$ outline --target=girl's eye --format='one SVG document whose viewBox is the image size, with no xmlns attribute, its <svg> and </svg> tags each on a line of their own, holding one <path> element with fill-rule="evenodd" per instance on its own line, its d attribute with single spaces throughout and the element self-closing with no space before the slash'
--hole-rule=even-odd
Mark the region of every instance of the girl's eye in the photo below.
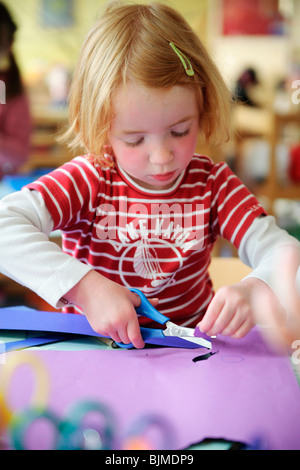
<svg viewBox="0 0 300 470">
<path fill-rule="evenodd" d="M 190 131 L 190 129 L 188 129 L 182 132 L 172 131 L 171 132 L 172 136 L 177 137 L 183 137 L 189 135 Z"/>
<path fill-rule="evenodd" d="M 136 147 L 142 143 L 144 139 L 143 137 L 141 138 L 137 141 L 133 142 L 125 142 L 126 146 L 131 147 Z"/>
</svg>

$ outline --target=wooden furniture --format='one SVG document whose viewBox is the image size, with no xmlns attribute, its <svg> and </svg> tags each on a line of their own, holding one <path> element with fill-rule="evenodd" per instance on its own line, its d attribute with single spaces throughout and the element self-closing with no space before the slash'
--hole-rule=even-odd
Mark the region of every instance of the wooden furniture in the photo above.
<svg viewBox="0 0 300 470">
<path fill-rule="evenodd" d="M 55 168 L 70 160 L 74 155 L 67 147 L 66 145 L 61 144 L 57 141 L 57 137 L 63 132 L 67 125 L 67 109 L 58 109 L 42 106 L 44 107 L 33 107 L 32 110 L 33 125 L 32 144 L 32 151 L 29 159 L 27 163 L 23 165 L 21 172 L 25 173 L 42 168 Z"/>
<path fill-rule="evenodd" d="M 270 162 L 268 175 L 263 183 L 255 183 L 251 186 L 251 190 L 259 197 L 266 196 L 268 203 L 267 212 L 274 215 L 274 202 L 278 198 L 300 199 L 300 185 L 294 184 L 290 182 L 284 185 L 278 180 L 278 174 L 277 159 L 276 155 L 277 147 L 282 141 L 283 134 L 286 127 L 292 124 L 296 126 L 299 131 L 299 135 L 298 139 L 295 143 L 300 142 L 300 107 L 286 114 L 281 114 L 270 109 L 253 108 L 242 105 L 237 105 L 234 114 L 233 122 L 236 148 L 236 171 L 238 175 L 241 173 L 243 154 L 243 144 L 250 139 L 258 138 L 268 142 L 270 146 Z"/>
<path fill-rule="evenodd" d="M 258 195 L 265 195 L 269 198 L 270 204 L 269 213 L 273 213 L 273 208 L 274 202 L 277 198 L 300 199 L 300 184 L 295 184 L 291 182 L 285 185 L 281 184 L 278 180 L 278 173 L 276 153 L 277 146 L 280 142 L 285 126 L 291 124 L 295 124 L 299 131 L 298 143 L 300 140 L 300 110 L 297 112 L 291 112 L 287 114 L 282 114 L 274 113 L 272 117 L 272 132 L 270 138 L 270 165 L 268 178 L 264 184 L 257 187 Z"/>
<path fill-rule="evenodd" d="M 213 257 L 209 268 L 209 272 L 216 292 L 222 286 L 234 284 L 241 281 L 243 278 L 251 272 L 251 268 L 245 265 L 239 258 L 235 257 Z"/>
</svg>

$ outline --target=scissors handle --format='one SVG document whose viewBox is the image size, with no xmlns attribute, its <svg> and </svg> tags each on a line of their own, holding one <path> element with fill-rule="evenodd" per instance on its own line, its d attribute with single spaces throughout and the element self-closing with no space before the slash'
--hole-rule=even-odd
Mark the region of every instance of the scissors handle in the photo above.
<svg viewBox="0 0 300 470">
<path fill-rule="evenodd" d="M 135 308 L 137 314 L 148 318 L 161 324 L 165 324 L 169 319 L 152 306 L 152 305 L 144 294 L 140 290 L 135 288 L 131 288 L 130 291 L 134 292 L 140 297 L 141 301 L 141 305 Z M 141 328 L 141 333 L 144 340 L 149 338 L 147 337 L 156 338 L 156 336 L 159 340 L 164 339 L 164 335 L 161 330 L 154 330 L 146 328 Z M 133 347 L 132 343 L 127 344 L 121 343 L 115 343 L 120 347 L 127 349 L 129 349 Z"/>
<path fill-rule="evenodd" d="M 171 319 L 168 318 L 162 314 L 153 306 L 152 305 L 144 294 L 139 290 L 135 288 L 131 288 L 130 290 L 138 295 L 139 295 L 140 299 L 141 299 L 141 303 L 139 307 L 136 307 L 136 311 L 138 315 L 144 316 L 148 318 L 161 324 L 164 324 Z"/>
</svg>

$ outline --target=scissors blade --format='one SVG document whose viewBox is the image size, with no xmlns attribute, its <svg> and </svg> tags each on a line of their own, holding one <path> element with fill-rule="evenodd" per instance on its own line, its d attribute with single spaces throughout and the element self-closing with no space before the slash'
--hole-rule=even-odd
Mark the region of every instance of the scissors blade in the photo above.
<svg viewBox="0 0 300 470">
<path fill-rule="evenodd" d="M 190 341 L 189 338 L 183 338 L 176 336 L 166 336 L 164 333 L 165 330 L 157 329 L 145 328 L 141 327 L 142 336 L 145 342 L 145 343 L 168 347 L 191 349 L 202 347 L 198 342 L 196 343 Z"/>
<path fill-rule="evenodd" d="M 210 349 L 212 348 L 212 344 L 211 341 L 204 339 L 205 338 L 187 336 L 181 336 L 181 338 L 194 343 L 200 346 L 202 346 L 208 349 Z"/>
<path fill-rule="evenodd" d="M 195 337 L 194 335 L 194 331 L 196 331 L 192 328 L 182 327 L 175 324 L 170 321 L 169 320 L 166 324 L 167 327 L 163 332 L 165 336 L 176 336 L 192 342 L 204 347 L 211 349 L 212 347 L 211 341 L 208 340 L 200 337 Z"/>
</svg>

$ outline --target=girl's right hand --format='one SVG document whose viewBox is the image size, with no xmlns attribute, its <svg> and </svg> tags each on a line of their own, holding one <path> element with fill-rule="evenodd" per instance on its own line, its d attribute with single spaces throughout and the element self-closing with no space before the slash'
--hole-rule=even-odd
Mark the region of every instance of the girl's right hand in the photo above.
<svg viewBox="0 0 300 470">
<path fill-rule="evenodd" d="M 98 334 L 111 338 L 116 342 L 121 342 L 127 344 L 132 343 L 135 348 L 143 348 L 145 344 L 141 335 L 138 319 L 135 308 L 140 305 L 140 300 L 139 296 L 122 286 L 106 278 L 100 274 L 94 271 L 90 271 L 85 277 L 64 296 L 69 301 L 81 307 L 91 326 Z M 153 299 L 152 303 L 157 305 L 157 299 Z"/>
</svg>

